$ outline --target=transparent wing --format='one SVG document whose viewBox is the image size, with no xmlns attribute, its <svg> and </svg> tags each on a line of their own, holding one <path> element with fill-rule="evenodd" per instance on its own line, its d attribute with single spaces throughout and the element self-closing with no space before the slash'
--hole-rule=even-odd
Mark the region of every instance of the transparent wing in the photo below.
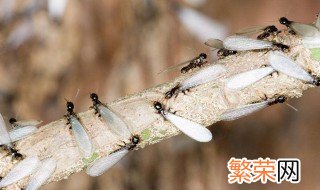
<svg viewBox="0 0 320 190">
<path fill-rule="evenodd" d="M 131 133 L 127 125 L 124 120 L 120 115 L 110 108 L 106 106 L 103 105 L 99 106 L 100 112 L 100 113 L 102 117 L 108 125 L 108 126 L 112 132 L 124 139 L 128 139 L 131 137 Z"/>
<path fill-rule="evenodd" d="M 265 26 L 253 26 L 245 28 L 244 28 L 236 32 L 236 35 L 243 35 L 247 36 L 252 35 L 256 33 L 264 31 L 264 29 L 267 27 Z"/>
<path fill-rule="evenodd" d="M 166 112 L 165 118 L 168 120 L 175 126 L 185 134 L 191 138 L 197 141 L 202 142 L 209 142 L 212 138 L 212 134 L 208 129 L 203 126 L 199 124 L 184 118 L 180 117 L 168 112 Z"/>
<path fill-rule="evenodd" d="M 92 155 L 93 151 L 93 147 L 91 143 L 91 141 L 86 131 L 78 119 L 73 116 L 71 116 L 70 122 L 72 126 L 73 133 L 75 137 L 76 141 L 84 156 L 85 157 L 89 157 Z"/>
<path fill-rule="evenodd" d="M 320 36 L 318 37 L 303 37 L 302 41 L 304 46 L 307 48 L 320 48 Z"/>
<path fill-rule="evenodd" d="M 237 119 L 248 115 L 252 113 L 262 109 L 268 106 L 269 101 L 263 101 L 263 102 L 252 104 L 247 105 L 237 108 L 228 110 L 221 115 L 220 118 L 221 120 L 225 121 L 229 121 Z"/>
<path fill-rule="evenodd" d="M 313 77 L 296 63 L 291 59 L 289 58 L 284 54 L 280 52 L 272 52 L 269 57 L 269 62 L 270 64 L 274 69 L 287 75 L 293 77 L 307 82 L 312 83 L 313 79 Z"/>
<path fill-rule="evenodd" d="M 189 63 L 195 59 L 191 59 L 186 61 L 185 61 L 179 64 L 171 66 L 159 72 L 158 74 L 169 72 L 183 66 L 188 64 Z"/>
<path fill-rule="evenodd" d="M 304 37 L 315 37 L 320 35 L 319 29 L 314 26 L 309 24 L 306 24 L 294 22 L 290 25 L 290 27 L 293 31 L 299 35 L 303 36 Z"/>
<path fill-rule="evenodd" d="M 17 141 L 25 138 L 32 135 L 33 134 L 37 131 L 37 127 L 33 126 L 24 126 L 26 127 L 22 127 L 16 128 L 10 131 L 9 134 L 10 138 L 12 142 L 16 142 Z"/>
<path fill-rule="evenodd" d="M 273 46 L 272 42 L 267 41 L 263 40 L 260 40 L 249 38 L 245 36 L 236 35 L 234 36 L 230 36 L 226 38 L 223 42 L 225 48 L 229 50 L 242 51 L 253 50 L 264 49 L 268 49 L 273 47 Z"/>
<path fill-rule="evenodd" d="M 320 13 L 319 11 L 317 18 L 316 23 L 315 21 L 315 25 L 320 31 Z"/>
<path fill-rule="evenodd" d="M 126 122 L 129 126 L 129 129 L 133 134 L 138 133 L 143 130 L 150 126 L 153 123 L 162 118 L 162 116 L 156 113 L 156 111 L 153 106 L 153 102 L 156 101 L 163 99 L 163 93 L 155 92 L 150 94 L 141 96 L 142 95 L 138 95 L 134 97 L 130 97 L 129 99 L 124 99 L 119 102 L 115 104 L 108 105 L 108 107 L 110 107 L 114 110 L 115 110 L 119 113 L 125 113 L 124 117 Z M 139 126 L 139 130 L 138 132 L 136 126 Z"/>
<path fill-rule="evenodd" d="M 226 71 L 226 67 L 222 65 L 218 64 L 217 64 L 205 68 L 199 71 L 192 76 L 181 83 L 181 90 L 185 90 L 196 86 L 210 82 L 217 79 Z"/>
<path fill-rule="evenodd" d="M 217 39 L 209 38 L 211 39 L 209 39 L 205 42 L 205 46 L 206 45 L 215 49 L 222 49 L 224 48 L 223 43 L 221 40 Z"/>
<path fill-rule="evenodd" d="M 128 152 L 128 150 L 124 149 L 122 150 L 121 150 L 106 156 L 100 158 L 90 165 L 88 167 L 86 170 L 86 173 L 90 176 L 95 177 L 101 175 L 105 172 L 110 168 L 120 161 Z"/>
<path fill-rule="evenodd" d="M 39 158 L 36 156 L 32 156 L 26 158 L 17 164 L 0 182 L 0 189 L 9 185 L 17 182 L 23 178 L 28 176 L 36 169 L 40 162 Z"/>
<path fill-rule="evenodd" d="M 263 67 L 265 68 L 261 68 L 245 72 L 232 76 L 228 81 L 226 85 L 227 88 L 233 90 L 240 90 L 260 80 L 266 76 L 270 74 L 275 71 L 272 67 Z"/>
<path fill-rule="evenodd" d="M 18 121 L 14 123 L 17 127 L 32 126 L 36 126 L 40 124 L 41 123 L 43 122 L 40 120 L 20 120 L 22 121 Z"/>
<path fill-rule="evenodd" d="M 46 159 L 41 161 L 40 165 L 37 169 L 37 170 L 32 176 L 25 190 L 36 190 L 40 188 L 52 175 L 54 172 L 56 168 L 56 161 L 52 158 L 48 158 Z"/>
<path fill-rule="evenodd" d="M 1 114 L 0 115 L 0 140 L 1 144 L 5 144 L 11 146 L 11 140 L 8 132 L 6 128 L 5 122 Z"/>
</svg>

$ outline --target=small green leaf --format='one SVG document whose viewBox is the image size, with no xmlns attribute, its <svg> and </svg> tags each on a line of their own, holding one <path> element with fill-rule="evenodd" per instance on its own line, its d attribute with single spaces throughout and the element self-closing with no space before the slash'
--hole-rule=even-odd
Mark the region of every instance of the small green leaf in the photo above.
<svg viewBox="0 0 320 190">
<path fill-rule="evenodd" d="M 82 159 L 85 165 L 87 165 L 91 163 L 96 160 L 99 156 L 99 154 L 95 152 L 91 155 L 92 156 L 88 158 L 84 158 Z"/>
<path fill-rule="evenodd" d="M 311 51 L 311 57 L 316 60 L 320 62 L 320 48 L 314 48 L 310 49 Z"/>
<path fill-rule="evenodd" d="M 141 132 L 141 136 L 143 140 L 148 140 L 150 137 L 151 133 L 150 129 L 145 129 L 145 130 Z"/>
</svg>

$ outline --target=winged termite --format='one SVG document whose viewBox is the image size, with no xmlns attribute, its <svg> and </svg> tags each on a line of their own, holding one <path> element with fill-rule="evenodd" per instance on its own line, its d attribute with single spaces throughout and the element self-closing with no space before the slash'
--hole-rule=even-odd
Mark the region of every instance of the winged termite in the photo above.
<svg viewBox="0 0 320 190">
<path fill-rule="evenodd" d="M 159 102 L 154 102 L 154 107 L 158 112 L 160 114 L 167 120 L 170 122 L 181 131 L 186 135 L 195 140 L 201 142 L 209 142 L 212 138 L 212 134 L 208 129 L 201 125 L 185 118 L 181 117 L 169 112 L 168 110 L 165 110 L 164 106 Z"/>
<path fill-rule="evenodd" d="M 228 81 L 226 84 L 226 88 L 232 90 L 240 90 L 256 82 L 269 75 L 275 71 L 272 67 L 268 66 L 270 67 L 265 67 L 252 70 L 235 75 L 228 79 Z"/>
<path fill-rule="evenodd" d="M 207 63 L 207 54 L 203 53 L 202 53 L 198 56 L 192 59 L 181 63 L 177 65 L 174 65 L 160 72 L 159 74 L 162 73 L 171 71 L 184 65 L 185 65 L 187 66 L 182 67 L 180 71 L 182 73 L 186 73 L 191 70 L 195 68 L 200 67 L 204 64 Z M 189 64 L 187 65 L 185 64 Z"/>
<path fill-rule="evenodd" d="M 20 140 L 25 138 L 33 134 L 37 131 L 37 129 L 36 125 L 37 125 L 41 123 L 41 121 L 32 120 L 28 121 L 17 121 L 16 119 L 12 118 L 8 122 L 12 125 L 13 129 L 8 132 L 10 141 L 9 142 L 5 139 L 7 139 L 6 134 L 3 130 L 2 133 L 1 133 L 3 137 L 0 139 L 3 139 L 0 143 L 1 146 L 6 146 L 7 150 L 11 153 L 13 157 L 17 159 L 20 159 L 24 156 L 18 152 L 19 151 L 15 149 L 12 143 L 13 143 Z M 6 127 L 5 126 L 4 120 L 1 126 L 2 126 Z"/>
<path fill-rule="evenodd" d="M 72 102 L 68 101 L 67 101 L 66 105 L 67 109 L 67 115 L 65 115 L 66 118 L 68 122 L 66 123 L 69 124 L 70 124 L 76 141 L 84 157 L 90 157 L 92 154 L 94 150 L 93 146 L 90 139 L 89 135 L 88 135 L 86 130 L 78 117 L 74 111 L 74 105 Z"/>
<path fill-rule="evenodd" d="M 320 30 L 320 13 L 318 13 L 317 16 L 317 18 L 315 22 L 315 26 Z"/>
<path fill-rule="evenodd" d="M 99 176 L 105 172 L 121 160 L 129 151 L 134 150 L 141 140 L 139 136 L 137 135 L 133 135 L 129 140 L 130 140 L 130 142 L 123 145 L 118 149 L 110 154 L 102 157 L 96 160 L 91 164 L 87 167 L 86 172 L 89 175 L 93 177 Z"/>
<path fill-rule="evenodd" d="M 14 128 L 18 128 L 28 126 L 36 126 L 40 124 L 41 123 L 43 122 L 39 120 L 19 120 L 19 121 L 14 118 L 10 118 L 9 121 L 9 122 L 12 126 Z"/>
<path fill-rule="evenodd" d="M 281 95 L 271 99 L 267 100 L 257 103 L 255 103 L 243 106 L 225 111 L 220 117 L 220 120 L 225 121 L 229 121 L 237 119 L 248 115 L 255 112 L 272 105 L 279 103 L 283 103 L 286 101 L 286 97 L 282 95 Z"/>
<path fill-rule="evenodd" d="M 131 137 L 131 133 L 128 128 L 128 126 L 125 122 L 123 118 L 114 110 L 105 104 L 100 101 L 97 94 L 96 93 L 92 93 L 91 92 L 90 97 L 93 103 L 93 108 L 95 109 L 95 113 L 99 115 L 108 125 L 111 131 L 115 134 L 119 136 L 124 139 L 128 139 Z"/>
<path fill-rule="evenodd" d="M 98 176 L 102 174 L 118 162 L 131 150 L 132 150 L 141 142 L 140 136 L 136 134 L 132 134 L 126 122 L 116 111 L 112 109 L 108 106 L 100 101 L 96 93 L 90 93 L 90 97 L 93 103 L 93 107 L 97 113 L 108 125 L 113 133 L 124 139 L 131 141 L 129 142 L 122 141 L 125 143 L 119 149 L 115 151 L 108 155 L 102 157 L 98 159 L 88 166 L 86 170 L 86 173 L 91 176 Z"/>
<path fill-rule="evenodd" d="M 13 146 L 11 142 L 10 136 L 7 130 L 5 122 L 1 114 L 0 115 L 0 138 L 1 144 L 3 144 L 9 147 L 12 147 Z"/>
<path fill-rule="evenodd" d="M 318 28 L 314 25 L 310 24 L 306 24 L 292 21 L 289 20 L 285 17 L 281 17 L 279 20 L 279 22 L 283 25 L 284 25 L 289 28 L 295 33 L 301 36 L 306 37 L 315 37 L 320 36 L 320 32 Z"/>
<path fill-rule="evenodd" d="M 1 114 L 0 115 L 0 145 L 5 147 L 11 154 L 13 158 L 18 159 L 22 159 L 23 157 L 23 155 L 16 150 L 13 145 L 13 144 L 11 143 L 15 141 L 12 141 L 10 133 L 8 133 L 5 123 L 5 122 Z M 12 135 L 13 137 L 15 136 L 13 135 Z"/>
<path fill-rule="evenodd" d="M 226 38 L 222 41 L 215 39 L 210 39 L 205 43 L 208 45 L 212 47 L 212 46 L 221 47 L 218 49 L 223 49 L 236 51 L 240 51 L 261 50 L 281 50 L 285 52 L 289 51 L 289 46 L 280 43 L 272 42 L 264 40 L 261 40 L 249 38 L 245 36 L 237 35 L 233 35 L 235 36 L 230 36 Z"/>
<path fill-rule="evenodd" d="M 33 134 L 38 130 L 37 125 L 38 125 L 43 121 L 33 120 L 18 121 L 14 118 L 10 118 L 9 123 L 12 125 L 13 129 L 9 131 L 10 138 L 12 142 L 16 142 L 17 141 L 25 138 Z"/>
<path fill-rule="evenodd" d="M 222 65 L 218 64 L 210 66 L 209 66 L 199 71 L 193 75 L 177 85 L 169 91 L 165 93 L 165 97 L 166 99 L 170 99 L 173 95 L 177 95 L 179 92 L 183 92 L 184 93 L 191 88 L 213 81 L 217 79 L 222 76 L 222 74 L 226 72 L 226 67 Z"/>
<path fill-rule="evenodd" d="M 238 35 L 242 35 L 249 36 L 258 33 L 262 33 L 257 36 L 257 39 L 261 39 L 260 40 L 270 37 L 268 36 L 277 35 L 280 31 L 273 25 L 269 25 L 271 26 L 255 26 L 247 28 L 245 28 L 235 33 Z"/>
<path fill-rule="evenodd" d="M 269 56 L 269 62 L 270 64 L 275 70 L 285 74 L 292 77 L 299 79 L 308 83 L 311 84 L 318 86 L 320 85 L 320 80 L 318 77 L 314 77 L 307 72 L 299 65 L 294 61 L 288 57 L 284 54 L 280 52 L 272 52 Z"/>
</svg>

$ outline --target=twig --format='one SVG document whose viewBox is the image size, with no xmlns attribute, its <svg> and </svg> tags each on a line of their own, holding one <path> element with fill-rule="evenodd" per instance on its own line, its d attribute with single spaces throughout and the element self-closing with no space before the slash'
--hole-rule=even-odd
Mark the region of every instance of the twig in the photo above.
<svg viewBox="0 0 320 190">
<path fill-rule="evenodd" d="M 156 113 L 152 105 L 153 101 L 158 101 L 166 103 L 166 105 L 177 112 L 176 114 L 183 117 L 207 126 L 219 121 L 219 115 L 226 110 L 238 106 L 261 100 L 266 96 L 271 98 L 278 94 L 284 95 L 291 98 L 297 98 L 301 96 L 303 91 L 314 86 L 305 84 L 303 82 L 280 73 L 265 78 L 253 85 L 243 90 L 236 92 L 226 92 L 224 86 L 226 79 L 231 76 L 238 73 L 254 69 L 269 64 L 267 63 L 269 52 L 262 51 L 258 52 L 244 52 L 217 61 L 211 64 L 221 64 L 226 65 L 228 71 L 226 75 L 218 80 L 192 89 L 185 95 L 180 93 L 177 98 L 172 98 L 168 102 L 164 102 L 164 93 L 172 88 L 180 81 L 192 75 L 192 73 L 181 76 L 171 82 L 148 89 L 142 92 L 119 99 L 109 104 L 114 109 L 123 116 L 130 125 L 132 133 L 141 135 L 143 141 L 137 148 L 142 148 L 179 134 L 178 130 Z M 95 147 L 95 154 L 89 159 L 83 159 L 77 146 L 73 135 L 66 123 L 67 122 L 64 118 L 53 122 L 41 127 L 37 133 L 32 136 L 17 143 L 16 147 L 23 154 L 27 156 L 33 155 L 37 155 L 42 159 L 46 157 L 54 157 L 57 161 L 57 168 L 53 176 L 49 181 L 50 182 L 66 179 L 69 175 L 80 171 L 88 164 L 98 157 L 108 154 L 118 148 L 117 144 L 122 140 L 127 139 L 119 139 L 109 131 L 105 123 L 96 116 L 93 110 L 89 110 L 78 114 L 80 119 L 89 132 L 89 134 Z M 287 55 L 294 59 L 306 69 L 316 75 L 320 74 L 320 64 L 311 58 L 311 50 L 304 48 L 301 44 L 301 40 L 291 35 L 285 33 L 278 37 L 274 40 L 290 45 L 291 50 Z M 3 152 L 0 156 L 0 167 L 1 175 L 4 176 L 16 163 L 16 161 L 12 162 L 12 158 Z M 26 184 L 27 179 L 23 179 L 17 184 L 11 185 L 10 189 L 18 189 Z"/>
</svg>

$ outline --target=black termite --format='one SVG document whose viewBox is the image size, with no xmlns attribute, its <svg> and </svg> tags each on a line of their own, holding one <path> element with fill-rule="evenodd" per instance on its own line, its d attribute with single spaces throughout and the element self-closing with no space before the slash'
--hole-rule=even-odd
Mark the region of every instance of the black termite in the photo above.
<svg viewBox="0 0 320 190">
<path fill-rule="evenodd" d="M 223 48 L 224 49 L 220 49 L 217 51 L 217 55 L 219 58 L 223 58 L 226 57 L 230 55 L 234 55 L 238 52 L 237 51 L 225 49 Z"/>
<path fill-rule="evenodd" d="M 186 66 L 180 69 L 181 73 L 186 73 L 192 69 L 197 68 L 195 67 L 200 67 L 204 64 L 207 63 L 207 54 L 203 53 L 200 54 L 195 58 L 191 60 L 189 64 Z"/>
<path fill-rule="evenodd" d="M 279 95 L 281 96 L 277 96 L 274 100 L 275 101 L 270 101 L 268 105 L 272 105 L 280 103 L 284 103 L 287 99 L 284 95 Z"/>
<path fill-rule="evenodd" d="M 67 114 L 63 116 L 66 118 L 67 122 L 66 124 L 68 125 L 71 124 L 71 117 L 75 117 L 78 121 L 79 119 L 77 115 L 74 111 L 74 106 L 73 102 L 69 101 L 66 102 Z M 70 125 L 69 129 L 72 129 L 72 125 Z"/>
<path fill-rule="evenodd" d="M 18 121 L 14 118 L 10 118 L 9 121 L 10 124 L 13 124 L 17 122 Z"/>
<path fill-rule="evenodd" d="M 72 116 L 76 116 L 76 113 L 74 111 L 74 106 L 73 102 L 69 101 L 66 102 L 67 114 L 64 116 L 69 120 L 70 117 Z"/>
<path fill-rule="evenodd" d="M 8 147 L 8 149 L 14 159 L 20 160 L 23 159 L 23 155 L 22 154 L 18 152 L 19 151 L 11 147 Z"/>
<path fill-rule="evenodd" d="M 155 103 L 153 104 L 155 109 L 156 109 L 159 114 L 163 115 L 164 113 L 164 109 L 161 103 L 156 101 L 157 102 L 153 102 Z"/>
<path fill-rule="evenodd" d="M 177 94 L 178 90 L 179 92 L 180 85 L 179 84 L 177 85 L 173 88 L 165 93 L 165 97 L 166 99 L 170 99 L 173 95 Z"/>
<path fill-rule="evenodd" d="M 98 114 L 99 117 L 101 117 L 101 114 L 100 114 L 98 106 L 101 105 L 106 105 L 102 103 L 99 99 L 98 95 L 96 93 L 92 93 L 91 92 L 90 97 L 92 101 L 93 105 L 91 108 L 93 108 L 95 110 L 95 114 Z"/>
<path fill-rule="evenodd" d="M 316 86 L 320 86 L 320 78 L 319 77 L 315 77 L 312 83 L 312 84 Z"/>
<path fill-rule="evenodd" d="M 129 143 L 122 141 L 124 143 L 123 145 L 119 145 L 120 147 L 120 148 L 110 153 L 112 154 L 120 151 L 125 149 L 126 150 L 130 151 L 135 149 L 137 146 L 141 141 L 141 139 L 139 135 L 134 135 L 130 138 L 130 142 Z"/>
<path fill-rule="evenodd" d="M 65 116 L 67 120 L 67 125 L 70 125 L 69 128 L 73 133 L 73 135 L 83 156 L 86 158 L 92 156 L 94 150 L 90 137 L 87 132 L 87 131 L 82 123 L 80 119 L 74 111 L 74 105 L 72 102 L 68 101 L 67 101 L 66 105 L 67 109 L 67 113 Z"/>
<path fill-rule="evenodd" d="M 182 73 L 186 73 L 195 68 L 200 67 L 206 63 L 207 63 L 207 54 L 203 53 L 200 53 L 198 56 L 190 60 L 185 61 L 179 64 L 175 65 L 172 66 L 167 68 L 159 73 L 159 74 L 161 73 L 168 72 L 180 67 L 180 66 L 185 65 L 187 66 L 182 67 L 180 71 Z M 189 65 L 186 65 L 187 64 Z"/>
<path fill-rule="evenodd" d="M 269 36 L 278 34 L 280 31 L 273 25 L 269 25 L 271 26 L 266 26 L 268 27 L 264 28 L 263 33 L 257 36 L 258 37 L 256 38 L 261 40 L 269 37 Z"/>
<path fill-rule="evenodd" d="M 289 20 L 285 17 L 281 17 L 279 20 L 280 24 L 281 24 L 287 27 L 291 27 L 290 26 L 292 23 L 293 22 Z"/>
<path fill-rule="evenodd" d="M 273 42 L 273 49 L 271 50 L 280 50 L 286 53 L 289 52 L 290 48 L 289 46 L 284 44 L 280 43 Z"/>
</svg>

